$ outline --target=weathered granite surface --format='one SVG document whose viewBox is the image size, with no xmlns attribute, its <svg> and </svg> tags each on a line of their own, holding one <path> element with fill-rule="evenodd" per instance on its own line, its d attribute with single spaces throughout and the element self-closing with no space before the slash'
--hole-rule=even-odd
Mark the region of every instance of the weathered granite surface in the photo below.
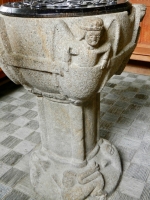
<svg viewBox="0 0 150 200">
<path fill-rule="evenodd" d="M 50 18 L 18 18 L 14 17 L 0 16 L 0 47 L 2 70 L 17 84 L 21 84 L 28 90 L 37 95 L 39 114 L 39 121 L 42 132 L 41 137 L 42 141 L 41 148 L 32 154 L 30 163 L 31 171 L 31 181 L 37 193 L 37 199 L 68 200 L 103 200 L 114 191 L 119 181 L 122 172 L 120 160 L 118 153 L 115 147 L 106 140 L 98 137 L 99 127 L 99 113 L 100 109 L 99 100 L 100 92 L 107 80 L 114 74 L 120 74 L 124 68 L 136 44 L 139 31 L 139 24 L 145 12 L 145 6 L 138 5 L 133 7 L 131 13 L 123 12 L 105 15 L 86 17 Z"/>
</svg>

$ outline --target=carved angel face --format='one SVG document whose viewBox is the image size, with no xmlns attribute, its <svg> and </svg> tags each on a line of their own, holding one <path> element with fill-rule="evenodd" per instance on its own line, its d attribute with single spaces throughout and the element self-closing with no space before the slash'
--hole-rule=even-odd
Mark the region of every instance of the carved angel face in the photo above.
<svg viewBox="0 0 150 200">
<path fill-rule="evenodd" d="M 91 46 L 95 46 L 99 43 L 100 39 L 101 33 L 100 31 L 87 31 L 85 38 L 86 42 Z"/>
</svg>

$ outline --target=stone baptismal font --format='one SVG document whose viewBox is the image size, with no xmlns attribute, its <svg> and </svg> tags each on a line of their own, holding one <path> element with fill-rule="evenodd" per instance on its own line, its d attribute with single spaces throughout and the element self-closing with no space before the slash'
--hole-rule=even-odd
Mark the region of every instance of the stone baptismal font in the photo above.
<svg viewBox="0 0 150 200">
<path fill-rule="evenodd" d="M 117 186 L 121 177 L 122 171 L 120 157 L 115 147 L 108 141 L 99 137 L 100 123 L 100 92 L 107 81 L 112 75 L 121 73 L 126 65 L 136 45 L 139 33 L 139 25 L 145 13 L 145 7 L 142 5 L 136 5 L 132 6 L 129 2 L 112 0 L 66 0 L 25 0 L 22 2 L 17 2 L 4 4 L 0 9 L 0 56 L 1 67 L 11 80 L 17 84 L 21 84 L 29 91 L 37 96 L 39 120 L 41 131 L 41 148 L 33 152 L 30 161 L 30 178 L 37 195 L 34 199 L 45 200 L 107 200 Z"/>
</svg>

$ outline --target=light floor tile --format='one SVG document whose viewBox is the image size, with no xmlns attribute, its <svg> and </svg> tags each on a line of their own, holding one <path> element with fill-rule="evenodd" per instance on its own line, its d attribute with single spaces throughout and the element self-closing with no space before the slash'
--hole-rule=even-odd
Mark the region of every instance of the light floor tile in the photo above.
<svg viewBox="0 0 150 200">
<path fill-rule="evenodd" d="M 144 188 L 144 184 L 145 186 L 144 182 L 141 182 L 135 179 L 126 177 L 123 177 L 123 178 L 119 187 L 120 192 L 124 194 L 128 195 L 135 198 L 140 198 L 141 195 Z"/>
<path fill-rule="evenodd" d="M 9 170 L 11 169 L 11 166 L 7 165 L 1 161 L 0 162 L 0 178 Z"/>
<path fill-rule="evenodd" d="M 21 139 L 25 139 L 27 137 L 32 133 L 33 133 L 33 130 L 30 129 L 26 127 L 21 127 L 21 128 L 14 132 L 12 135 L 16 137 Z"/>
<path fill-rule="evenodd" d="M 5 185 L 1 183 L 0 184 L 0 199 L 2 199 L 12 191 L 12 188 Z"/>
<path fill-rule="evenodd" d="M 30 151 L 37 145 L 33 143 L 25 140 L 21 142 L 14 148 L 14 151 L 18 152 L 24 155 L 30 152 Z"/>
<path fill-rule="evenodd" d="M 17 115 L 20 116 L 26 113 L 29 109 L 28 109 L 24 107 L 17 107 L 16 109 L 12 111 L 12 113 Z"/>
<path fill-rule="evenodd" d="M 0 144 L 0 159 L 7 154 L 10 150 L 10 149 Z"/>
<path fill-rule="evenodd" d="M 18 125 L 16 126 L 21 126 L 22 127 L 26 125 L 29 121 L 27 118 L 20 116 L 22 117 L 17 118 L 14 122 L 13 120 L 13 124 Z"/>
</svg>

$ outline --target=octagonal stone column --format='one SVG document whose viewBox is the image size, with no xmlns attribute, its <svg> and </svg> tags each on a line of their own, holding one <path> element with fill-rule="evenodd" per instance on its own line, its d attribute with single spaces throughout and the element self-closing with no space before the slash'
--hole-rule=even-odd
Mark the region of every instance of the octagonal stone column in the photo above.
<svg viewBox="0 0 150 200">
<path fill-rule="evenodd" d="M 37 199 L 52 200 L 104 200 L 114 191 L 119 181 L 122 172 L 120 159 L 117 150 L 110 142 L 99 137 L 100 97 L 100 93 L 107 80 L 114 74 L 120 74 L 123 70 L 135 47 L 139 32 L 139 24 L 145 12 L 145 7 L 140 5 L 132 7 L 131 13 L 123 12 L 101 15 L 78 17 L 56 18 L 26 18 L 12 17 L 0 15 L 0 44 L 1 62 L 2 68 L 9 78 L 17 84 L 21 84 L 28 90 L 37 96 L 40 128 L 41 128 L 41 148 L 32 153 L 30 164 L 30 172 L 31 182 L 37 194 Z"/>
</svg>

